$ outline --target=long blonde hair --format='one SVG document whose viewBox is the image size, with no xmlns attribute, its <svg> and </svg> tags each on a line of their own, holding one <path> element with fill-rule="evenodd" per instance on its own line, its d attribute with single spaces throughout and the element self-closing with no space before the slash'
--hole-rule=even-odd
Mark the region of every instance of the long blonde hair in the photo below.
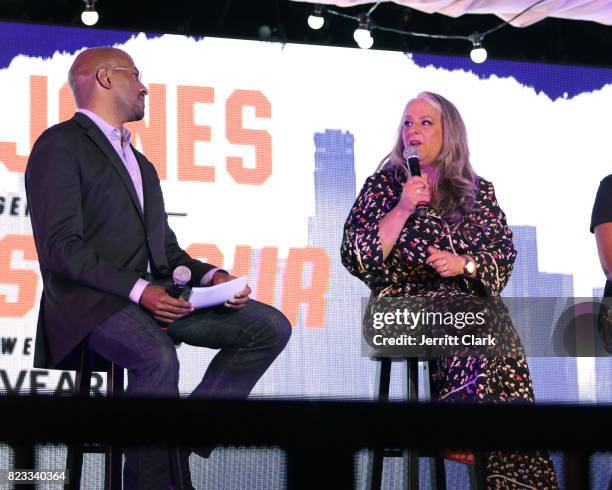
<svg viewBox="0 0 612 490">
<path fill-rule="evenodd" d="M 399 127 L 395 143 L 390 153 L 384 158 L 377 170 L 385 170 L 394 169 L 395 181 L 401 184 L 409 178 L 410 174 L 403 156 L 404 146 L 402 135 L 404 125 L 405 115 L 411 103 L 420 99 L 434 107 L 440 114 L 442 123 L 443 139 L 441 150 L 434 164 L 438 170 L 436 178 L 431 184 L 433 190 L 431 206 L 440 212 L 449 223 L 457 225 L 473 208 L 476 194 L 478 179 L 469 161 L 469 150 L 465 125 L 461 116 L 456 107 L 450 101 L 438 94 L 430 92 L 422 92 L 406 104 Z"/>
</svg>

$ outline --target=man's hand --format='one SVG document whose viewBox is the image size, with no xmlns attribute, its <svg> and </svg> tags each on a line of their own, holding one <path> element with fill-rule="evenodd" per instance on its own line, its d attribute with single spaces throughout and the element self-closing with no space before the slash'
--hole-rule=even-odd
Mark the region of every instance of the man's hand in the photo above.
<svg viewBox="0 0 612 490">
<path fill-rule="evenodd" d="M 236 294 L 233 298 L 229 300 L 224 304 L 227 308 L 234 309 L 239 309 L 243 307 L 248 302 L 251 289 L 247 284 L 244 290 Z M 226 282 L 231 280 L 236 279 L 236 277 L 221 271 L 217 271 L 213 276 L 211 283 L 212 286 Z"/>
<path fill-rule="evenodd" d="M 148 284 L 141 295 L 140 304 L 142 306 L 152 313 L 156 320 L 166 323 L 171 323 L 193 312 L 194 308 L 192 304 L 186 301 L 182 298 L 174 298 L 168 295 L 165 287 L 158 285 Z"/>
</svg>

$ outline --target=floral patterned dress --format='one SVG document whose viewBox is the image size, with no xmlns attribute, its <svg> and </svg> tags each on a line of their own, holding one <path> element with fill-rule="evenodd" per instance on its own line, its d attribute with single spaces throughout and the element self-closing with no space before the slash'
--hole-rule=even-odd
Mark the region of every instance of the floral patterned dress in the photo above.
<svg viewBox="0 0 612 490">
<path fill-rule="evenodd" d="M 457 227 L 452 228 L 435 209 L 430 209 L 425 217 L 417 217 L 415 213 L 407 220 L 389 256 L 384 260 L 379 235 L 379 222 L 400 200 L 402 186 L 394 180 L 394 170 L 384 170 L 368 177 L 346 221 L 341 251 L 342 261 L 347 270 L 365 283 L 376 297 L 390 297 L 421 296 L 455 300 L 468 298 L 474 301 L 486 297 L 498 297 L 510 277 L 516 253 L 504 213 L 498 205 L 492 184 L 480 177 L 474 208 Z M 495 356 L 449 357 L 438 359 L 434 375 L 433 399 L 446 402 L 534 402 L 533 386 L 521 344 L 508 316 L 506 328 L 514 333 L 512 355 Z M 547 453 L 539 451 L 524 453 L 493 451 L 486 453 L 486 474 L 487 488 L 504 489 L 558 489 L 557 480 L 552 463 Z M 425 262 L 428 256 L 427 249 L 429 245 L 461 255 L 468 254 L 474 258 L 478 274 L 474 280 L 463 277 L 442 278 Z"/>
</svg>

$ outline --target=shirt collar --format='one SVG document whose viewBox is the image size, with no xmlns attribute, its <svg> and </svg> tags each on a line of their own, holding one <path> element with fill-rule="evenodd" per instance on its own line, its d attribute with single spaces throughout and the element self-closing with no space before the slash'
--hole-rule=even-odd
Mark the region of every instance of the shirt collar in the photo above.
<svg viewBox="0 0 612 490">
<path fill-rule="evenodd" d="M 78 111 L 91 119 L 99 128 L 111 142 L 119 140 L 121 141 L 121 145 L 129 144 L 131 139 L 131 133 L 126 127 L 115 128 L 100 116 L 94 112 L 83 108 L 79 108 Z"/>
</svg>

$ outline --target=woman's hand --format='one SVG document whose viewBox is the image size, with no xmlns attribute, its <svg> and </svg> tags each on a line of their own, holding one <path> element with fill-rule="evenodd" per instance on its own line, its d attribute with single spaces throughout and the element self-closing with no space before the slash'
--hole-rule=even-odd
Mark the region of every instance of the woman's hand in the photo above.
<svg viewBox="0 0 612 490">
<path fill-rule="evenodd" d="M 429 185 L 426 177 L 414 176 L 409 178 L 403 186 L 402 194 L 398 206 L 404 211 L 410 214 L 414 213 L 417 203 L 421 201 L 430 202 L 431 198 Z"/>
<path fill-rule="evenodd" d="M 441 277 L 453 277 L 463 275 L 465 264 L 466 263 L 464 257 L 445 251 L 440 250 L 430 245 L 427 250 L 430 255 L 425 262 L 433 267 Z"/>
</svg>

